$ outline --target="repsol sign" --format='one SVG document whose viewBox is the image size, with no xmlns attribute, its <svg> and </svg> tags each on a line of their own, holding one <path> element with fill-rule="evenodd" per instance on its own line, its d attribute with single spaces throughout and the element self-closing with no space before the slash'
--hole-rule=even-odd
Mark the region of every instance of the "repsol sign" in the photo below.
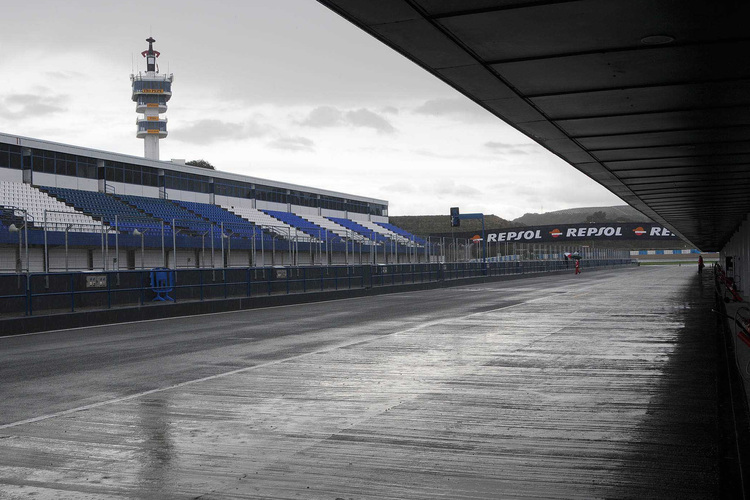
<svg viewBox="0 0 750 500">
<path fill-rule="evenodd" d="M 562 225 L 514 228 L 487 231 L 485 236 L 488 243 L 499 242 L 569 242 L 579 240 L 622 240 L 645 239 L 668 239 L 677 237 L 670 230 L 660 225 L 651 223 L 631 223 L 603 224 L 594 224 Z M 476 239 L 480 237 L 476 231 L 471 233 L 461 233 L 433 235 L 443 237 L 455 237 Z"/>
</svg>

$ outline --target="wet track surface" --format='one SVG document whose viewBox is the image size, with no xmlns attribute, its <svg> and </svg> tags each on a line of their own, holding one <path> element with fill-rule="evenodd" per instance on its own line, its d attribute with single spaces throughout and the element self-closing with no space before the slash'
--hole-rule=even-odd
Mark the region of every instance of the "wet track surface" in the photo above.
<svg viewBox="0 0 750 500">
<path fill-rule="evenodd" d="M 711 315 L 712 287 L 707 275 L 702 282 L 691 267 L 665 266 L 536 278 L 323 303 L 82 329 L 0 339 L 0 498 L 390 498 L 715 498 L 718 478 L 714 321 Z"/>
</svg>

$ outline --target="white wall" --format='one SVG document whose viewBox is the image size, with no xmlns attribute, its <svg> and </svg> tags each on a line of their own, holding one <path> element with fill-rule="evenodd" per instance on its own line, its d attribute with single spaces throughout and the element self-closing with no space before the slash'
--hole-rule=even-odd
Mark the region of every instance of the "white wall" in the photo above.
<svg viewBox="0 0 750 500">
<path fill-rule="evenodd" d="M 176 260 L 178 268 L 195 268 L 196 264 L 196 260 L 195 253 L 194 249 L 185 249 L 177 248 L 177 260 Z M 174 262 L 172 252 L 170 248 L 168 260 L 169 260 L 169 267 L 174 267 Z"/>
<path fill-rule="evenodd" d="M 292 205 L 292 212 L 299 215 L 318 215 L 318 207 L 306 207 L 302 206 Z"/>
<path fill-rule="evenodd" d="M 204 203 L 210 203 L 210 195 L 206 193 L 198 193 L 187 191 L 171 190 L 167 190 L 167 195 L 170 200 L 175 200 Z"/>
<path fill-rule="evenodd" d="M 249 259 L 251 251 L 245 250 L 238 250 L 236 251 L 232 250 L 229 259 L 229 267 L 249 267 Z"/>
<path fill-rule="evenodd" d="M 15 182 L 22 182 L 23 180 L 22 170 L 19 170 L 7 168 L 0 168 L 0 181 Z"/>
<path fill-rule="evenodd" d="M 33 184 L 40 186 L 51 186 L 56 187 L 57 185 L 56 175 L 37 172 L 33 172 Z"/>
<path fill-rule="evenodd" d="M 367 214 L 362 214 L 351 212 L 348 213 L 349 217 L 347 217 L 351 220 L 357 221 L 359 220 L 368 221 L 369 219 L 369 215 Z"/>
<path fill-rule="evenodd" d="M 106 260 L 106 270 L 117 270 L 117 264 L 114 260 L 117 255 L 114 246 L 110 246 L 107 253 L 105 250 Z M 102 252 L 100 247 L 93 250 L 93 270 L 102 270 L 103 266 Z M 127 250 L 123 249 L 120 249 L 118 260 L 120 270 L 127 270 Z M 136 265 L 140 265 L 140 255 L 138 250 L 136 257 Z"/>
<path fill-rule="evenodd" d="M 74 248 L 68 249 L 68 270 L 88 270 L 88 253 L 86 249 Z M 50 271 L 54 272 L 59 271 L 65 271 L 65 248 L 54 247 L 49 249 L 49 261 Z M 98 264 L 101 265 L 101 259 Z M 95 260 L 95 266 L 97 263 Z"/>
<path fill-rule="evenodd" d="M 18 247 L 14 245 L 0 247 L 0 272 L 9 273 L 16 271 L 16 254 L 18 251 Z"/>
<path fill-rule="evenodd" d="M 93 179 L 89 179 L 79 178 L 77 181 L 77 189 L 88 191 L 98 191 L 98 180 Z"/>
<path fill-rule="evenodd" d="M 239 198 L 220 195 L 215 195 L 215 204 L 219 205 L 240 207 L 249 208 L 253 208 L 253 200 L 249 199 Z"/>
<path fill-rule="evenodd" d="M 346 214 L 344 211 L 342 211 L 327 209 L 323 208 L 322 210 L 321 208 L 321 215 L 325 217 L 332 217 L 345 218 Z"/>
<path fill-rule="evenodd" d="M 283 203 L 279 203 L 259 200 L 257 200 L 256 204 L 256 208 L 261 209 L 265 209 L 277 211 L 281 211 L 286 212 L 287 210 L 287 204 Z"/>
</svg>

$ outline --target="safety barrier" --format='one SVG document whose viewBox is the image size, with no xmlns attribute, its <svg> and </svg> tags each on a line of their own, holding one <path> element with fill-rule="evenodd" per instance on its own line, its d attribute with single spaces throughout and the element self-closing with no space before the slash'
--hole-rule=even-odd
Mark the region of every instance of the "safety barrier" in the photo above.
<svg viewBox="0 0 750 500">
<path fill-rule="evenodd" d="M 201 301 L 228 298 L 279 295 L 392 286 L 481 277 L 496 277 L 573 270 L 573 264 L 566 261 L 514 261 L 510 262 L 491 262 L 369 265 L 340 266 L 276 267 L 208 269 L 172 269 L 156 268 L 152 270 L 52 273 L 0 275 L 0 316 L 31 315 L 109 309 L 116 307 L 153 305 L 183 301 Z M 629 259 L 585 260 L 583 268 L 630 265 L 635 263 Z"/>
</svg>

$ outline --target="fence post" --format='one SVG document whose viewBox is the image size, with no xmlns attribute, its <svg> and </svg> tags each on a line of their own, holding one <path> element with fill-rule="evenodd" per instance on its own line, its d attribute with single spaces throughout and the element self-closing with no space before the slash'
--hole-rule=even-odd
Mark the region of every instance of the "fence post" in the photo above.
<svg viewBox="0 0 750 500">
<path fill-rule="evenodd" d="M 30 316 L 32 315 L 32 304 L 31 281 L 31 274 L 27 274 L 26 294 L 27 296 L 26 300 L 27 308 L 27 315 Z"/>
<path fill-rule="evenodd" d="M 75 302 L 74 275 L 70 273 L 70 280 L 71 300 L 71 312 L 75 312 Z"/>
</svg>

